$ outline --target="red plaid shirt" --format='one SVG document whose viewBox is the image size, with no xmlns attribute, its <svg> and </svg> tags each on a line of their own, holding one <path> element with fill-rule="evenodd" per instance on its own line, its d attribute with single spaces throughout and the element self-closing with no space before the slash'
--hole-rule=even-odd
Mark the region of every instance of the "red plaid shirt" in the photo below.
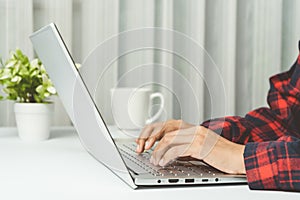
<svg viewBox="0 0 300 200">
<path fill-rule="evenodd" d="M 245 117 L 233 116 L 206 121 L 202 125 L 209 128 L 214 131 L 219 133 L 224 137 L 236 143 L 245 144 L 244 159 L 249 187 L 252 189 L 263 189 L 286 190 L 300 191 L 300 53 L 298 59 L 289 71 L 276 75 L 270 78 L 270 88 L 267 99 L 269 107 L 259 108 L 248 113 Z M 300 49 L 300 41 L 299 43 L 299 51 Z"/>
</svg>

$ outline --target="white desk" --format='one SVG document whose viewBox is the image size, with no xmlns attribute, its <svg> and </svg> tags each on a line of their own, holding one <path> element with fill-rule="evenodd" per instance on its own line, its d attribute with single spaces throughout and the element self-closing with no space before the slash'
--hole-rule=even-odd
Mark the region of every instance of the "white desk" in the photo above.
<svg viewBox="0 0 300 200">
<path fill-rule="evenodd" d="M 154 199 L 198 199 L 221 199 L 241 200 L 250 199 L 248 200 L 267 199 L 278 200 L 280 199 L 299 200 L 300 194 L 289 192 L 255 191 L 249 190 L 247 185 L 229 186 L 207 186 L 187 187 L 144 189 L 133 190 L 88 154 L 83 148 L 73 128 L 63 127 L 65 128 L 53 128 L 51 139 L 37 143 L 27 143 L 19 139 L 15 128 L 0 128 L 0 200 L 18 199 L 31 200 L 46 200 L 50 199 L 57 200 L 63 199 L 74 200 L 115 199 L 137 199 L 141 200 Z"/>
</svg>

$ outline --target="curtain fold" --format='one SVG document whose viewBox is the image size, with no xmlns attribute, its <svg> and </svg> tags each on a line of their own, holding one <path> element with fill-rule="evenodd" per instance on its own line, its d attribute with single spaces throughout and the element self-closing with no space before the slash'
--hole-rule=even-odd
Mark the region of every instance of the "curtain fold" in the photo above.
<svg viewBox="0 0 300 200">
<path fill-rule="evenodd" d="M 182 119 L 191 123 L 197 124 L 204 120 L 205 109 L 204 98 L 204 89 L 205 85 L 204 78 L 204 70 L 203 66 L 205 57 L 204 53 L 205 45 L 205 18 L 206 2 L 203 0 L 193 0 L 191 1 L 174 1 L 173 8 L 174 15 L 173 20 L 173 29 L 181 33 L 185 34 L 188 40 L 193 40 L 198 48 L 203 49 L 201 54 L 195 56 L 195 51 L 191 48 L 189 46 L 186 53 L 192 57 L 198 57 L 201 63 L 201 66 L 192 66 L 192 65 L 178 56 L 173 56 L 173 69 L 184 76 L 185 80 L 188 80 L 193 90 L 191 93 L 189 88 L 182 87 L 182 82 L 174 78 L 173 83 L 173 88 L 178 98 L 173 98 L 173 118 Z M 174 40 L 174 49 L 182 49 L 185 41 L 178 41 Z M 191 100 L 196 99 L 196 102 Z"/>
<path fill-rule="evenodd" d="M 266 106 L 266 97 L 269 87 L 269 83 L 268 78 L 272 75 L 281 71 L 281 52 L 282 46 L 281 33 L 283 29 L 281 28 L 283 2 L 281 0 L 269 1 L 264 1 L 256 0 L 252 1 L 242 0 L 238 0 L 237 19 L 236 62 L 236 113 L 242 115 L 246 113 L 250 110 L 262 106 Z M 295 47 L 293 51 L 297 51 Z"/>
<path fill-rule="evenodd" d="M 9 52 L 16 49 L 17 47 L 21 49 L 25 53 L 32 58 L 33 52 L 32 47 L 30 42 L 27 36 L 32 33 L 33 29 L 33 4 L 32 0 L 0 0 L 0 23 L 2 26 L 0 33 L 0 58 L 5 59 L 9 58 Z M 13 126 L 15 125 L 13 109 L 13 102 L 7 101 L 0 101 L 0 126 Z"/>
<path fill-rule="evenodd" d="M 294 49 L 297 47 L 297 43 L 300 39 L 300 26 L 296 25 L 299 23 L 300 19 L 300 13 L 298 8 L 300 8 L 300 1 L 294 0 L 284 0 L 283 2 L 282 15 L 282 19 L 281 23 L 282 25 L 282 48 L 281 59 L 282 63 L 281 68 L 283 70 L 288 70 L 291 65 L 295 62 L 297 55 L 298 57 L 298 51 Z"/>
<path fill-rule="evenodd" d="M 205 29 L 205 47 L 209 54 L 213 59 L 221 74 L 221 77 L 224 84 L 225 94 L 226 94 L 223 98 L 220 94 L 217 96 L 218 100 L 215 104 L 210 106 L 212 108 L 205 110 L 205 118 L 218 117 L 226 115 L 231 115 L 235 114 L 235 104 L 236 98 L 235 85 L 236 65 L 235 67 L 236 53 L 236 24 L 237 18 L 236 13 L 237 1 L 235 0 L 224 1 L 220 0 L 214 0 L 210 1 L 207 1 L 206 8 L 210 12 L 206 12 L 205 20 L 206 24 Z M 204 75 L 206 79 L 215 79 L 219 78 L 217 77 L 210 68 L 205 68 L 205 73 Z M 206 104 L 209 104 L 211 102 L 209 93 L 206 91 L 205 95 Z M 215 113 L 216 116 L 211 116 L 211 109 L 218 110 Z M 220 81 L 214 80 L 214 84 L 220 84 Z M 213 87 L 218 87 L 218 85 L 213 85 Z"/>
<path fill-rule="evenodd" d="M 268 80 L 269 76 L 288 69 L 295 59 L 298 53 L 297 45 L 300 38 L 300 28 L 298 24 L 300 17 L 298 10 L 300 2 L 296 0 L 250 0 L 196 0 L 184 1 L 176 0 L 154 1 L 142 0 L 50 0 L 0 0 L 0 22 L 2 26 L 0 33 L 0 56 L 4 59 L 8 58 L 9 51 L 19 47 L 32 58 L 34 53 L 28 37 L 33 31 L 51 22 L 56 23 L 76 63 L 84 63 L 98 45 L 114 37 L 118 39 L 102 56 L 113 54 L 118 54 L 131 45 L 131 41 L 116 37 L 119 33 L 156 27 L 161 31 L 156 31 L 147 36 L 147 41 L 155 43 L 160 42 L 164 45 L 169 45 L 170 51 L 154 49 L 135 50 L 122 56 L 109 66 L 93 66 L 89 69 L 84 68 L 80 70 L 92 91 L 94 99 L 108 122 L 113 124 L 113 118 L 110 107 L 110 88 L 117 86 L 126 87 L 136 86 L 145 80 L 150 84 L 146 86 L 164 94 L 166 101 L 165 110 L 160 120 L 164 120 L 172 118 L 181 118 L 192 123 L 198 123 L 209 118 L 227 115 L 243 115 L 250 110 L 260 106 L 266 106 L 266 97 L 269 87 Z M 0 126 L 14 126 L 13 102 L 0 101 Z M 54 125 L 70 125 L 71 123 L 58 97 L 54 97 L 55 107 Z M 188 62 L 181 57 L 175 54 L 176 50 L 184 50 L 187 56 L 203 63 L 196 69 Z M 196 51 L 187 43 L 177 39 L 180 34 L 184 35 L 186 39 L 203 48 L 203 52 L 196 55 Z M 136 71 L 135 79 L 128 75 L 140 66 L 144 66 L 150 72 Z M 190 84 L 191 93 L 178 79 L 179 76 Z M 224 96 L 217 89 L 226 91 Z M 167 30 L 174 30 L 173 34 L 169 34 Z M 105 76 L 99 77 L 106 69 Z M 210 91 L 210 87 L 214 88 L 214 92 Z M 153 111 L 158 108 L 154 106 Z"/>
</svg>

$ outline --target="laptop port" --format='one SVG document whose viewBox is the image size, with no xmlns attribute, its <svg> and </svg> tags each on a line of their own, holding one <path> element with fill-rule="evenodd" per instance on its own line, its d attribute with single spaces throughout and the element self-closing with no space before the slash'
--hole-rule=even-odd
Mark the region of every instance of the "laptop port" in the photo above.
<svg viewBox="0 0 300 200">
<path fill-rule="evenodd" d="M 179 179 L 168 179 L 169 183 L 175 183 L 179 182 Z"/>
<path fill-rule="evenodd" d="M 202 182 L 208 182 L 210 180 L 206 179 L 202 179 Z"/>
<path fill-rule="evenodd" d="M 194 179 L 185 179 L 185 183 L 194 183 Z"/>
</svg>

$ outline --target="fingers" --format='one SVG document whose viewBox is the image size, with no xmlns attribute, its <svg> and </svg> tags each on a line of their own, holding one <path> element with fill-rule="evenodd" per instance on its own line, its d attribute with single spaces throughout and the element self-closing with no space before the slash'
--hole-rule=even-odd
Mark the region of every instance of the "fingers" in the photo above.
<svg viewBox="0 0 300 200">
<path fill-rule="evenodd" d="M 137 144 L 137 148 L 136 151 L 138 154 L 143 152 L 145 149 L 145 145 L 146 147 L 146 149 L 150 149 L 155 142 L 156 139 L 155 138 L 151 138 L 151 140 L 148 140 L 150 136 L 151 136 L 153 132 L 157 127 L 161 126 L 160 123 L 154 123 L 156 124 L 152 124 L 145 126 L 141 132 L 140 137 L 135 140 Z"/>
<path fill-rule="evenodd" d="M 165 166 L 169 163 L 173 161 L 179 157 L 188 156 L 187 149 L 188 151 L 188 145 L 184 144 L 184 145 L 175 146 L 168 149 L 161 159 L 159 160 L 157 164 L 160 166 Z"/>
<path fill-rule="evenodd" d="M 145 126 L 141 132 L 140 136 L 136 139 L 137 147 L 136 152 L 139 154 L 143 152 L 144 150 L 148 150 L 153 147 L 156 141 L 161 139 L 164 135 L 170 132 L 181 129 L 189 128 L 193 126 L 193 125 L 187 123 L 181 120 L 169 120 L 165 122 L 159 122 L 151 124 Z"/>
<path fill-rule="evenodd" d="M 155 143 L 158 139 L 154 134 L 153 136 L 151 136 L 146 140 L 144 149 L 147 150 L 151 149 Z"/>
<path fill-rule="evenodd" d="M 158 124 L 148 124 L 150 125 L 146 125 L 142 130 L 140 134 L 138 139 L 148 139 L 148 138 L 151 134 L 154 129 Z"/>
<path fill-rule="evenodd" d="M 163 136 L 165 132 L 164 130 L 165 124 L 169 123 L 168 122 L 168 121 L 166 122 L 159 122 L 147 125 L 148 126 L 145 126 L 141 132 L 140 136 L 136 139 L 137 147 L 136 151 L 138 154 L 143 152 L 145 150 L 149 150 L 155 143 L 158 140 Z"/>
<path fill-rule="evenodd" d="M 160 126 L 155 126 L 155 127 L 152 131 L 152 132 L 151 136 L 149 136 L 145 143 L 145 150 L 149 150 L 154 145 L 156 141 L 161 139 L 164 135 L 166 133 L 165 126 L 165 125 L 160 124 Z"/>
<path fill-rule="evenodd" d="M 136 139 L 137 146 L 136 151 L 138 154 L 142 153 L 144 151 L 145 139 L 141 139 L 143 138 L 139 139 Z"/>
<path fill-rule="evenodd" d="M 163 137 L 156 147 L 152 154 L 150 162 L 155 165 L 159 165 L 164 166 L 172 160 L 179 157 L 185 157 L 189 156 L 200 160 L 203 158 L 201 153 L 203 148 L 203 145 L 207 135 L 207 130 L 200 126 L 196 126 L 186 129 L 182 129 L 169 133 Z"/>
<path fill-rule="evenodd" d="M 152 156 L 150 162 L 154 164 L 154 165 L 158 165 L 161 161 L 161 160 L 170 149 L 175 147 L 175 150 L 179 150 L 177 146 L 182 146 L 183 144 L 186 149 L 181 149 L 181 152 L 174 152 L 177 153 L 177 157 L 182 155 L 189 156 L 193 154 L 194 155 L 196 151 L 200 151 L 201 146 L 200 141 L 202 137 L 198 132 L 197 133 L 198 129 L 197 127 L 191 127 L 193 128 L 179 130 L 169 133 L 163 137 L 156 147 L 152 154 Z M 162 161 L 164 163 L 167 161 Z"/>
</svg>

